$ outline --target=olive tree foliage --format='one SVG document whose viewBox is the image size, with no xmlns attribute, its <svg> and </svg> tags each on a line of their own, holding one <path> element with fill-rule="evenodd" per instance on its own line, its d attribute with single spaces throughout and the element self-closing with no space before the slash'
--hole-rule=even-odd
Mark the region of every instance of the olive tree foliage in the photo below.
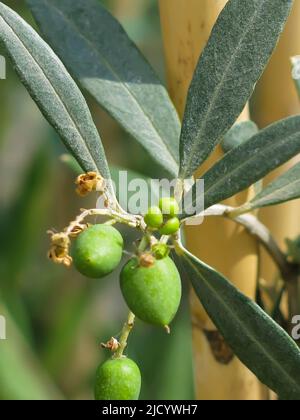
<svg viewBox="0 0 300 420">
<path fill-rule="evenodd" d="M 292 7 L 293 0 L 229 0 L 216 22 L 208 42 L 199 59 L 189 90 L 182 125 L 166 90 L 149 64 L 118 22 L 97 0 L 27 0 L 28 5 L 41 31 L 42 37 L 9 7 L 0 2 L 0 39 L 20 78 L 45 117 L 58 133 L 69 151 L 84 171 L 96 171 L 109 180 L 110 172 L 102 143 L 81 90 L 86 91 L 161 165 L 171 178 L 178 178 L 178 186 L 202 165 L 221 141 L 227 140 L 227 153 L 204 174 L 205 187 L 204 196 L 207 215 L 222 215 L 245 225 L 253 220 L 242 214 L 253 209 L 277 204 L 300 197 L 300 170 L 298 164 L 263 189 L 259 188 L 256 196 L 240 208 L 217 210 L 221 201 L 258 182 L 267 174 L 300 152 L 300 116 L 294 116 L 277 122 L 262 130 L 242 124 L 238 130 L 231 128 L 247 102 L 273 51 Z M 257 304 L 239 292 L 229 280 L 187 251 L 178 236 L 173 240 L 176 252 L 189 277 L 197 296 L 235 354 L 261 381 L 276 392 L 281 399 L 300 399 L 300 351 L 288 333 Z M 183 200 L 193 203 L 195 184 L 188 192 L 181 191 Z M 290 267 L 286 260 L 281 265 L 283 275 Z M 185 222 L 191 215 L 181 214 L 181 223 Z M 113 188 L 109 184 L 110 196 L 116 202 Z M 256 236 L 263 242 L 263 236 L 259 231 Z"/>
</svg>

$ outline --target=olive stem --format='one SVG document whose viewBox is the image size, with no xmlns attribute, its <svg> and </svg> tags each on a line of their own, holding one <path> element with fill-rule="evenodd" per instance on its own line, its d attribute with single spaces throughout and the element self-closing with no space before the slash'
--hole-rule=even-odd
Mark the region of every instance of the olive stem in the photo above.
<svg viewBox="0 0 300 420">
<path fill-rule="evenodd" d="M 68 236 L 72 234 L 73 230 L 76 226 L 81 225 L 86 218 L 94 215 L 110 217 L 111 218 L 118 222 L 126 224 L 132 227 L 138 227 L 140 224 L 140 217 L 136 215 L 131 215 L 123 213 L 118 212 L 111 209 L 87 209 L 89 210 L 84 210 L 81 214 L 77 216 L 75 220 L 71 222 L 67 228 L 66 227 L 65 234 Z"/>
<path fill-rule="evenodd" d="M 170 238 L 170 235 L 162 235 L 159 241 L 161 244 L 167 244 Z"/>
<path fill-rule="evenodd" d="M 146 235 L 143 236 L 140 242 L 137 250 L 139 254 L 143 253 L 147 248 L 150 243 L 150 236 L 146 234 Z"/>
<path fill-rule="evenodd" d="M 114 352 L 113 358 L 121 358 L 125 349 L 127 346 L 128 337 L 134 325 L 135 317 L 135 315 L 130 311 L 128 315 L 127 321 L 125 323 L 122 329 L 122 330 L 119 342 L 119 346 L 115 353 Z"/>
</svg>

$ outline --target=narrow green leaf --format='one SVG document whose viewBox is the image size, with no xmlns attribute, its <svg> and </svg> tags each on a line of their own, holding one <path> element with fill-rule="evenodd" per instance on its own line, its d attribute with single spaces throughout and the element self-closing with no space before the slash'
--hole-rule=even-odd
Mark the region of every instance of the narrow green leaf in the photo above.
<svg viewBox="0 0 300 420">
<path fill-rule="evenodd" d="M 60 156 L 60 161 L 66 165 L 71 171 L 73 173 L 78 176 L 79 175 L 83 173 L 83 171 L 81 167 L 73 156 L 67 153 L 64 154 Z"/>
<path fill-rule="evenodd" d="M 158 372 L 157 390 L 157 395 L 160 400 L 187 400 L 194 399 L 193 378 L 192 336 L 189 306 L 187 301 L 187 308 L 181 309 L 181 313 L 176 316 L 175 323 L 173 320 L 171 335 L 163 348 L 164 353 L 160 347 L 158 355 L 160 363 Z M 174 381 L 174 366 L 176 366 L 176 381 Z"/>
<path fill-rule="evenodd" d="M 277 178 L 272 182 L 257 195 L 248 203 L 246 205 L 250 210 L 257 208 L 279 204 L 288 201 L 300 198 L 300 163 L 298 163 L 282 175 Z"/>
<path fill-rule="evenodd" d="M 204 194 L 205 209 L 245 189 L 288 160 L 300 152 L 300 116 L 293 116 L 275 123 L 262 130 L 254 136 L 244 143 L 230 151 L 209 170 L 203 175 L 205 189 Z M 184 200 L 188 203 L 191 202 L 195 203 L 196 197 L 191 198 L 196 190 L 194 186 L 187 194 Z"/>
<path fill-rule="evenodd" d="M 180 144 L 180 177 L 185 178 L 192 175 L 199 165 L 203 163 L 228 129 L 233 125 L 253 91 L 255 84 L 261 75 L 275 46 L 292 6 L 292 0 L 229 0 L 220 15 L 212 31 L 209 41 L 200 58 L 189 90 L 183 122 Z"/>
<path fill-rule="evenodd" d="M 58 378 L 68 360 L 71 356 L 78 337 L 78 332 L 91 301 L 92 292 L 97 293 L 94 286 L 87 283 L 84 287 L 79 290 L 70 291 L 67 299 L 62 302 L 60 300 L 56 306 L 56 311 L 55 322 L 52 329 L 48 330 L 48 335 L 44 345 L 43 364 L 46 366 L 52 377 Z"/>
<path fill-rule="evenodd" d="M 67 147 L 86 171 L 93 170 L 100 172 L 104 178 L 109 179 L 109 171 L 101 141 L 84 98 L 79 89 L 61 62 L 51 49 L 29 25 L 17 14 L 4 4 L 0 2 L 0 41 L 11 59 L 20 78 L 46 118 L 59 134 Z"/>
<path fill-rule="evenodd" d="M 248 140 L 253 136 L 258 133 L 259 130 L 256 124 L 252 120 L 245 121 L 239 122 L 233 125 L 231 129 L 227 132 L 223 138 L 221 145 L 224 152 L 226 153 Z M 263 180 L 258 180 L 253 186 L 255 193 L 258 194 L 262 190 L 263 186 Z"/>
<path fill-rule="evenodd" d="M 300 351 L 296 344 L 282 328 L 277 324 L 255 303 L 241 293 L 219 273 L 199 260 L 182 247 L 181 260 L 190 278 L 196 293 L 207 312 L 236 355 L 261 381 L 277 393 L 282 399 L 293 400 L 300 400 Z"/>
<path fill-rule="evenodd" d="M 224 135 L 221 145 L 224 152 L 226 153 L 243 143 L 253 136 L 259 131 L 257 126 L 254 122 L 249 120 L 250 121 L 244 121 L 234 124 L 230 130 Z"/>
<path fill-rule="evenodd" d="M 97 102 L 113 116 L 136 140 L 140 142 L 153 158 L 158 162 L 173 176 L 178 176 L 180 123 L 176 112 L 170 100 L 166 90 L 158 79 L 151 67 L 127 35 L 116 19 L 95 0 L 36 0 L 26 0 L 40 28 L 48 41 L 64 62 L 70 71 L 83 87 L 95 98 Z"/>
<path fill-rule="evenodd" d="M 6 330 L 7 340 L 0 340 L 0 400 L 46 400 L 63 399 L 63 397 L 37 359 L 31 349 L 13 321 L 9 313 L 0 301 L 0 315 L 5 316 L 6 324 Z"/>
<path fill-rule="evenodd" d="M 50 161 L 51 157 L 51 150 L 46 142 L 34 154 L 29 168 L 20 181 L 20 191 L 14 202 L 12 202 L 6 214 L 0 222 L 0 229 L 1 237 L 5 237 L 6 241 L 1 241 L 0 246 L 0 272 L 2 279 L 2 288 L 6 287 L 11 290 L 17 291 L 18 282 L 30 263 L 33 249 L 38 248 L 38 244 L 44 227 L 44 223 L 50 204 L 48 188 L 52 175 Z"/>
</svg>

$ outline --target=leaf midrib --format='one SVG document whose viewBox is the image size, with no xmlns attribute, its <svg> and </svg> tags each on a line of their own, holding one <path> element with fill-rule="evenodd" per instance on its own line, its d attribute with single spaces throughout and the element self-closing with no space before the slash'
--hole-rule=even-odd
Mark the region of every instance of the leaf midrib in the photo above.
<svg viewBox="0 0 300 420">
<path fill-rule="evenodd" d="M 200 129 L 197 133 L 197 138 L 203 134 L 204 128 L 207 124 L 208 118 L 209 117 L 217 99 L 222 88 L 224 80 L 227 78 L 227 74 L 232 65 L 233 59 L 235 59 L 239 52 L 240 52 L 241 46 L 245 38 L 247 37 L 251 27 L 252 28 L 253 23 L 258 13 L 262 8 L 264 4 L 264 0 L 261 0 L 261 4 L 256 10 L 249 22 L 248 30 L 244 32 L 240 39 L 233 55 L 231 55 L 232 59 L 228 63 L 217 87 L 213 95 L 209 105 L 208 109 L 201 125 Z M 192 158 L 197 151 L 199 143 L 195 142 L 191 149 L 190 153 L 190 157 L 185 165 L 186 169 L 191 166 L 192 166 Z M 184 177 L 187 170 L 185 170 L 181 176 Z"/>
<path fill-rule="evenodd" d="M 86 142 L 76 121 L 71 114 L 67 106 L 64 102 L 62 98 L 60 97 L 59 93 L 56 89 L 51 82 L 49 78 L 46 74 L 44 70 L 36 59 L 28 49 L 24 42 L 22 40 L 2 14 L 1 13 L 1 18 L 2 18 L 4 22 L 12 32 L 23 47 L 27 53 L 32 59 L 40 70 L 56 96 L 68 115 L 76 130 L 78 132 L 83 143 L 87 148 L 88 151 L 90 155 L 90 157 L 96 168 L 99 170 L 98 166 L 91 153 L 91 151 L 88 143 Z"/>
<path fill-rule="evenodd" d="M 226 309 L 232 316 L 240 327 L 243 327 L 243 324 L 238 317 L 236 317 L 230 306 L 227 305 L 219 296 L 215 291 L 208 281 L 207 281 L 203 275 L 194 264 L 186 249 L 182 247 L 184 252 L 183 257 L 190 263 L 193 268 L 200 276 L 210 290 L 215 296 L 219 303 L 225 307 Z M 291 384 L 295 384 L 300 394 L 300 385 L 296 382 L 294 378 L 290 376 L 277 360 L 271 357 L 270 357 L 269 353 L 265 351 L 264 347 L 259 344 L 261 343 L 254 338 L 252 340 L 261 350 L 269 360 L 275 364 L 284 375 L 288 379 Z M 251 339 L 252 336 L 248 333 L 248 329 L 247 328 L 247 336 Z"/>
<path fill-rule="evenodd" d="M 120 85 L 124 87 L 127 92 L 133 99 L 136 104 L 143 114 L 145 115 L 156 133 L 161 145 L 163 145 L 171 157 L 174 164 L 177 169 L 178 164 L 172 150 L 169 147 L 168 143 L 164 143 L 162 139 L 163 137 L 148 114 L 141 106 L 138 101 L 138 100 L 128 87 L 126 83 L 115 71 L 104 56 L 100 53 L 90 40 L 83 34 L 75 23 L 71 20 L 58 8 L 54 5 L 44 0 L 44 3 L 48 4 L 48 6 L 53 8 L 56 12 L 62 16 L 67 23 L 75 28 L 78 34 L 91 48 L 111 72 L 114 76 L 116 80 L 120 82 Z"/>
</svg>

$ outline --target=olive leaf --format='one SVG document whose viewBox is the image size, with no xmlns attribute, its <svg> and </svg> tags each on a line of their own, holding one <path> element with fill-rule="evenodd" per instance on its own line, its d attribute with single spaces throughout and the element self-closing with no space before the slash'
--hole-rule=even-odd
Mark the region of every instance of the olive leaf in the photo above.
<svg viewBox="0 0 300 420">
<path fill-rule="evenodd" d="M 2 281 L 1 286 L 1 290 L 8 289 L 16 291 L 20 288 L 19 282 L 31 261 L 31 257 L 33 250 L 38 248 L 42 229 L 51 201 L 49 194 L 49 187 L 52 175 L 50 159 L 51 155 L 51 150 L 48 143 L 42 143 L 41 147 L 36 150 L 33 156 L 28 169 L 22 176 L 21 186 L 20 191 L 2 216 L 0 222 L 0 236 L 7 239 L 0 242 L 0 268 Z"/>
<path fill-rule="evenodd" d="M 60 161 L 66 165 L 71 171 L 71 172 L 77 176 L 81 174 L 82 174 L 83 171 L 81 167 L 78 163 L 76 159 L 71 155 L 67 153 L 65 153 L 60 156 Z"/>
<path fill-rule="evenodd" d="M 291 400 L 300 398 L 300 351 L 296 344 L 282 328 L 277 324 L 255 303 L 240 292 L 218 272 L 199 260 L 181 245 L 178 252 L 181 261 L 191 281 L 198 298 L 234 353 L 262 382 L 273 390 L 283 399 Z"/>
<path fill-rule="evenodd" d="M 148 152 L 151 156 L 173 176 L 178 175 L 180 122 L 166 90 L 158 79 L 150 65 L 129 38 L 119 22 L 96 0 L 37 0 L 26 0 L 33 15 L 47 40 L 64 62 L 69 70 L 79 82 L 81 86 L 89 92 L 103 108 L 107 110 Z"/>
<path fill-rule="evenodd" d="M 197 66 L 189 89 L 184 117 L 180 142 L 180 175 L 182 179 L 192 175 L 199 165 L 203 163 L 213 150 L 224 134 L 233 124 L 242 111 L 267 63 L 286 21 L 292 5 L 292 0 L 229 0 L 215 24 L 208 42 L 201 56 Z"/>
<path fill-rule="evenodd" d="M 205 173 L 203 177 L 205 189 L 204 192 L 204 199 L 205 209 L 239 192 L 248 187 L 285 162 L 300 152 L 300 116 L 293 116 L 274 123 L 262 130 L 245 142 L 230 151 Z M 196 187 L 194 185 L 184 198 L 184 203 L 192 203 L 195 207 L 196 199 Z M 186 214 L 191 215 L 191 211 L 186 207 Z"/>
<path fill-rule="evenodd" d="M 101 141 L 84 98 L 79 89 L 59 59 L 51 49 L 29 25 L 16 13 L 0 2 L 0 40 L 12 62 L 21 80 L 45 117 L 61 137 L 65 145 L 74 156 L 85 171 L 98 171 L 105 178 L 110 179 L 109 171 Z"/>
<path fill-rule="evenodd" d="M 229 152 L 229 151 L 243 143 L 256 134 L 259 130 L 257 126 L 254 122 L 249 120 L 250 121 L 244 121 L 234 124 L 229 131 L 225 134 L 221 143 L 222 148 L 225 153 Z"/>
<path fill-rule="evenodd" d="M 222 148 L 225 153 L 229 152 L 229 151 L 243 143 L 253 136 L 258 133 L 259 130 L 256 124 L 250 120 L 238 122 L 232 126 L 232 128 L 225 134 L 221 143 Z M 263 186 L 263 180 L 258 180 L 253 186 L 255 193 L 257 194 L 262 190 Z"/>
<path fill-rule="evenodd" d="M 277 178 L 272 182 L 251 200 L 250 202 L 245 204 L 245 208 L 250 211 L 257 208 L 279 204 L 288 201 L 300 198 L 300 162 L 286 172 Z"/>
<path fill-rule="evenodd" d="M 56 386 L 51 380 L 49 376 L 24 338 L 24 337 L 5 306 L 0 300 L 0 313 L 5 316 L 7 333 L 9 336 L 7 340 L 1 341 L 0 350 L 0 400 L 60 400 L 64 398 Z"/>
</svg>

